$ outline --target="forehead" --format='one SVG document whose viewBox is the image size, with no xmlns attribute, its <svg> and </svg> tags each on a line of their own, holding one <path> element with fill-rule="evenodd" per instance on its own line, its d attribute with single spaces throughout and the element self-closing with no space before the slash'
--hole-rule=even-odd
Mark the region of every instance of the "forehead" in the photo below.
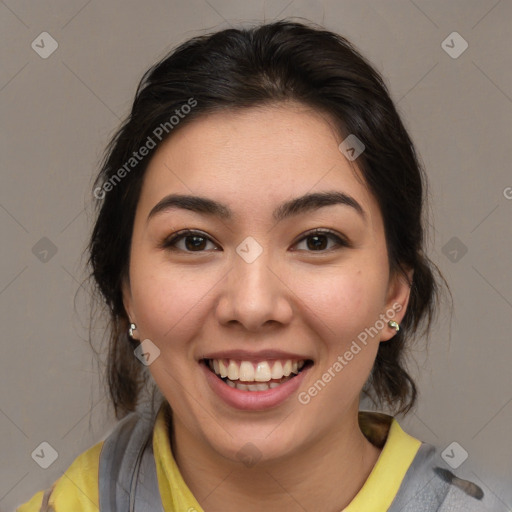
<svg viewBox="0 0 512 512">
<path fill-rule="evenodd" d="M 328 117 L 303 105 L 289 104 L 213 113 L 199 118 L 179 129 L 158 148 L 147 168 L 139 205 L 147 214 L 155 204 L 167 194 L 176 193 L 208 197 L 231 206 L 235 213 L 246 210 L 253 215 L 287 199 L 316 191 L 338 190 L 355 198 L 373 216 L 376 206 L 354 162 L 348 161 L 338 148 L 342 138 Z"/>
</svg>

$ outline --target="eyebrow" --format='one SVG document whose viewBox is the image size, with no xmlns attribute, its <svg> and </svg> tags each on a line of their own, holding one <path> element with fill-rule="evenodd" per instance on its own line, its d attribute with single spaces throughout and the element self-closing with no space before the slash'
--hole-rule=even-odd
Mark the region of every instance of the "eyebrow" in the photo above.
<svg viewBox="0 0 512 512">
<path fill-rule="evenodd" d="M 349 207 L 356 211 L 366 221 L 366 213 L 360 204 L 351 196 L 338 191 L 325 191 L 327 192 L 310 193 L 287 201 L 278 206 L 273 213 L 273 217 L 274 221 L 279 222 L 285 219 L 298 215 L 314 211 L 324 207 L 335 205 L 344 205 Z M 162 199 L 151 209 L 146 222 L 158 214 L 177 208 L 183 209 L 210 216 L 215 216 L 227 220 L 231 220 L 235 217 L 232 211 L 228 206 L 211 199 L 197 196 L 187 195 L 169 194 Z"/>
</svg>

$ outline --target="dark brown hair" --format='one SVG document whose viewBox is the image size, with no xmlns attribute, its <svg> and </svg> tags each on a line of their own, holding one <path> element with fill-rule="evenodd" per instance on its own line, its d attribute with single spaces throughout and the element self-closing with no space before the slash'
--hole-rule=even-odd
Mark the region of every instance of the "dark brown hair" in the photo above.
<svg viewBox="0 0 512 512">
<path fill-rule="evenodd" d="M 394 273 L 414 269 L 409 305 L 400 330 L 390 342 L 380 344 L 374 367 L 363 391 L 377 404 L 387 404 L 396 413 L 409 411 L 417 399 L 417 389 L 404 364 L 405 349 L 415 335 L 428 334 L 436 308 L 440 280 L 433 277 L 438 270 L 424 253 L 424 232 L 425 186 L 424 175 L 411 141 L 381 77 L 345 38 L 316 26 L 284 20 L 245 29 L 230 29 L 194 38 L 184 43 L 145 73 L 138 87 L 130 114 L 108 145 L 101 170 L 94 185 L 99 210 L 88 247 L 92 278 L 107 307 L 110 320 L 107 378 L 111 400 L 118 418 L 135 409 L 149 374 L 133 354 L 134 346 L 127 334 L 129 324 L 122 300 L 121 282 L 128 274 L 130 245 L 134 218 L 145 170 L 155 148 L 133 166 L 126 166 L 135 153 L 151 138 L 157 147 L 175 131 L 207 113 L 295 101 L 328 115 L 343 137 L 353 133 L 366 146 L 356 163 L 367 185 L 379 204 L 384 222 L 390 268 Z"/>
</svg>

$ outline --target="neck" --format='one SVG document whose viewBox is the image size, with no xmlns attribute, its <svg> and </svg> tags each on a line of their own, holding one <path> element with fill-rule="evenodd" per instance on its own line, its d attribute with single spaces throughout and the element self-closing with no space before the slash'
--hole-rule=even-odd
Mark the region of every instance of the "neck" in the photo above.
<svg viewBox="0 0 512 512">
<path fill-rule="evenodd" d="M 364 484 L 382 451 L 370 443 L 358 428 L 357 411 L 342 428 L 333 429 L 291 455 L 283 457 L 278 460 L 260 461 L 249 467 L 220 456 L 192 435 L 178 422 L 174 422 L 174 456 L 184 480 L 191 491 L 206 512 L 219 512 L 227 509 L 259 512 L 318 510 L 318 505 L 322 503 L 322 511 L 338 512 L 349 504 Z"/>
</svg>

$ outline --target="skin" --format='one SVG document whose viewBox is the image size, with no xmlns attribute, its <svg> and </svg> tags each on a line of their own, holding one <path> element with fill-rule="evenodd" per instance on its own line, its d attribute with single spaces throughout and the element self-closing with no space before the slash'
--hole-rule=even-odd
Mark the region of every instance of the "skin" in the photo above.
<svg viewBox="0 0 512 512">
<path fill-rule="evenodd" d="M 227 405 L 210 389 L 197 360 L 208 351 L 242 349 L 253 350 L 278 349 L 307 356 L 315 362 L 298 391 L 307 391 L 367 327 L 374 325 L 379 316 L 398 303 L 402 309 L 393 319 L 400 324 L 409 298 L 409 287 L 403 277 L 390 274 L 382 217 L 376 201 L 366 187 L 355 165 L 337 149 L 342 139 L 325 116 L 302 105 L 291 103 L 205 116 L 181 128 L 159 148 L 149 163 L 135 217 L 128 279 L 122 289 L 128 318 L 137 325 L 136 338 L 151 340 L 162 352 L 148 369 L 173 410 L 173 452 L 185 481 L 205 511 L 238 510 L 253 511 L 310 510 L 339 510 L 348 505 L 367 479 L 381 452 L 363 436 L 357 421 L 360 393 L 370 373 L 380 343 L 391 339 L 396 331 L 386 325 L 307 405 L 299 403 L 296 392 L 282 404 L 266 411 L 241 411 Z M 336 190 L 350 195 L 364 208 L 365 220 L 349 205 L 331 205 L 275 223 L 271 213 L 280 203 L 304 194 Z M 169 193 L 197 195 L 214 199 L 234 210 L 235 218 L 228 220 L 176 208 L 147 219 L 150 210 Z M 184 228 L 202 231 L 211 241 L 205 240 L 200 253 L 181 239 L 174 251 L 158 246 L 163 239 Z M 303 234 L 313 228 L 327 228 L 348 239 L 351 247 L 337 246 L 335 241 L 323 237 L 324 248 L 317 251 Z M 264 250 L 250 265 L 237 254 L 236 247 L 250 235 Z M 256 446 L 260 459 L 252 468 L 243 466 L 236 454 L 248 442 Z"/>
</svg>

